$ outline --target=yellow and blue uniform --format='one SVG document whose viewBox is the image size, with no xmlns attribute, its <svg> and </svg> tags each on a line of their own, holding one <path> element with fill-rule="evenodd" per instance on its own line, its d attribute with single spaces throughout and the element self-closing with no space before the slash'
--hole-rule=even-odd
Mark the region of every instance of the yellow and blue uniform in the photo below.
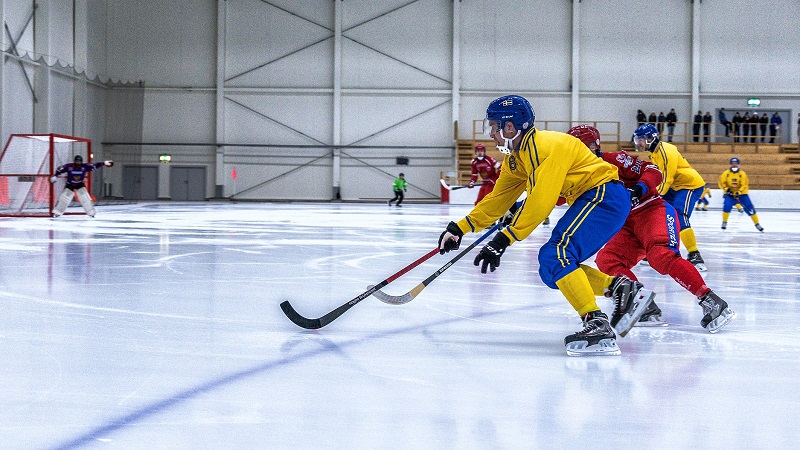
<svg viewBox="0 0 800 450">
<path fill-rule="evenodd" d="M 709 188 L 705 187 L 696 205 L 696 210 L 701 210 L 706 211 L 708 207 L 709 203 L 709 199 L 711 196 L 711 192 Z"/>
<path fill-rule="evenodd" d="M 718 185 L 724 194 L 723 213 L 723 222 L 727 222 L 731 211 L 734 205 L 739 204 L 743 206 L 744 210 L 751 218 L 755 224 L 759 223 L 758 215 L 748 195 L 749 189 L 749 179 L 746 173 L 740 169 L 734 172 L 730 168 L 722 173 L 718 181 Z"/>
<path fill-rule="evenodd" d="M 523 136 L 517 150 L 505 158 L 495 188 L 464 218 L 456 224 L 464 233 L 484 229 L 504 214 L 524 191 L 528 194 L 509 225 L 501 231 L 512 243 L 525 239 L 552 211 L 560 197 L 565 198 L 570 207 L 553 229 L 550 239 L 539 251 L 540 276 L 545 284 L 554 289 L 560 289 L 578 313 L 582 315 L 598 309 L 594 296 L 601 295 L 612 279 L 596 269 L 580 264 L 593 255 L 622 228 L 631 207 L 629 193 L 619 180 L 617 168 L 594 155 L 579 139 L 565 133 L 543 130 L 533 127 Z"/>
<path fill-rule="evenodd" d="M 666 142 L 660 141 L 654 150 L 650 151 L 650 160 L 659 167 L 664 176 L 662 183 L 658 187 L 659 194 L 678 211 L 681 231 L 680 237 L 688 252 L 697 251 L 696 239 L 689 220 L 697 202 L 703 192 L 706 183 L 700 175 L 680 153 L 675 145 Z"/>
</svg>

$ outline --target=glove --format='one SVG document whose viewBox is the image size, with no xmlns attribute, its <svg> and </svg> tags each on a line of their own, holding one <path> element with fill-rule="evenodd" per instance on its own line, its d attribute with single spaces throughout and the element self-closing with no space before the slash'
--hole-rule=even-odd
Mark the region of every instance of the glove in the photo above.
<svg viewBox="0 0 800 450">
<path fill-rule="evenodd" d="M 459 248 L 463 233 L 456 223 L 451 221 L 444 232 L 440 236 L 438 244 L 439 248 L 439 253 L 442 254 Z"/>
<path fill-rule="evenodd" d="M 635 207 L 639 205 L 641 198 L 643 194 L 643 189 L 641 185 L 637 184 L 627 190 L 630 192 L 631 207 Z"/>
<path fill-rule="evenodd" d="M 106 160 L 108 161 L 104 161 L 104 165 L 108 167 L 110 167 L 114 165 L 114 162 L 110 160 Z"/>
<path fill-rule="evenodd" d="M 473 263 L 476 266 L 481 266 L 481 273 L 486 273 L 488 266 L 492 273 L 500 264 L 500 259 L 505 250 L 510 244 L 509 238 L 503 233 L 499 231 L 489 243 L 484 246 L 476 257 Z"/>
<path fill-rule="evenodd" d="M 52 183 L 56 183 L 58 179 L 56 176 L 52 176 L 49 181 Z"/>
<path fill-rule="evenodd" d="M 474 188 L 475 184 L 475 182 L 474 181 L 470 181 L 468 185 L 469 190 L 470 189 Z"/>
</svg>

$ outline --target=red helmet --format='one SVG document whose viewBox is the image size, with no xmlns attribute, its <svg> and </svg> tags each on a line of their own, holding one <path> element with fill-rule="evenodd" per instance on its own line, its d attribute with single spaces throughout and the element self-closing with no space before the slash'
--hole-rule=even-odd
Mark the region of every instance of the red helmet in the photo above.
<svg viewBox="0 0 800 450">
<path fill-rule="evenodd" d="M 478 143 L 475 147 L 475 151 L 480 150 L 485 151 L 486 149 L 484 144 L 480 143 Z"/>
<path fill-rule="evenodd" d="M 594 143 L 596 146 L 595 153 L 600 152 L 600 132 L 593 126 L 584 124 L 575 126 L 569 129 L 568 134 L 569 134 L 581 140 L 586 146 L 591 148 L 589 144 Z"/>
</svg>

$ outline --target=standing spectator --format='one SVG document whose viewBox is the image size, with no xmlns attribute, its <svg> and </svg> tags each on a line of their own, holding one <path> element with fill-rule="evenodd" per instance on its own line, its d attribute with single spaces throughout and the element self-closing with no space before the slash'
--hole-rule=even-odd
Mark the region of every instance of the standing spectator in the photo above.
<svg viewBox="0 0 800 450">
<path fill-rule="evenodd" d="M 657 121 L 657 116 L 655 112 L 651 112 L 648 118 L 648 123 L 650 123 L 654 125 L 656 125 Z"/>
<path fill-rule="evenodd" d="M 637 112 L 637 126 L 647 122 L 647 117 L 645 113 L 640 109 Z"/>
<path fill-rule="evenodd" d="M 664 125 L 666 121 L 666 117 L 662 110 L 659 114 L 657 120 L 657 127 L 660 134 L 663 133 Z"/>
<path fill-rule="evenodd" d="M 760 125 L 761 143 L 765 142 L 767 131 L 768 126 L 770 122 L 770 120 L 766 112 L 764 112 L 759 121 Z"/>
<path fill-rule="evenodd" d="M 726 115 L 725 110 L 724 108 L 721 108 L 718 113 L 718 115 L 719 123 L 725 127 L 725 137 L 729 137 L 729 136 L 731 129 L 731 122 L 727 119 Z"/>
<path fill-rule="evenodd" d="M 775 112 L 770 120 L 770 143 L 775 143 L 775 137 L 777 133 L 780 129 L 782 122 L 782 120 L 778 112 Z"/>
<path fill-rule="evenodd" d="M 741 142 L 746 143 L 748 139 L 750 127 L 749 123 L 750 121 L 750 116 L 748 112 L 745 112 L 745 113 L 742 119 L 742 134 L 743 138 Z"/>
<path fill-rule="evenodd" d="M 404 192 L 406 192 L 408 184 L 404 177 L 404 173 L 399 173 L 399 177 L 393 181 L 393 189 L 395 196 L 394 198 L 388 201 L 388 205 L 391 206 L 393 201 L 397 200 L 396 207 L 401 207 L 401 204 L 404 198 Z"/>
<path fill-rule="evenodd" d="M 693 126 L 693 142 L 699 142 L 700 129 L 703 118 L 702 111 L 698 110 L 697 114 L 694 115 Z"/>
<path fill-rule="evenodd" d="M 677 116 L 674 108 L 673 107 L 666 116 L 668 135 L 668 142 L 673 142 L 673 137 L 674 131 L 677 120 Z"/>
<path fill-rule="evenodd" d="M 475 204 L 476 205 L 487 195 L 492 192 L 499 174 L 501 163 L 495 160 L 493 157 L 486 155 L 485 145 L 480 143 L 475 146 L 475 157 L 471 162 L 471 178 L 468 186 L 470 189 L 474 188 L 479 175 L 482 180 L 482 185 L 480 188 Z"/>
<path fill-rule="evenodd" d="M 740 138 L 742 118 L 737 110 L 732 120 L 734 142 L 739 142 Z"/>
<path fill-rule="evenodd" d="M 800 113 L 798 113 L 797 128 L 797 134 L 800 141 Z"/>
<path fill-rule="evenodd" d="M 760 121 L 759 117 L 757 112 L 753 112 L 753 113 L 750 117 L 749 121 L 750 127 L 750 142 L 755 143 L 757 138 L 758 132 L 758 125 Z"/>
<path fill-rule="evenodd" d="M 710 127 L 713 120 L 713 118 L 709 111 L 707 111 L 705 115 L 703 117 L 703 142 L 709 142 Z"/>
</svg>

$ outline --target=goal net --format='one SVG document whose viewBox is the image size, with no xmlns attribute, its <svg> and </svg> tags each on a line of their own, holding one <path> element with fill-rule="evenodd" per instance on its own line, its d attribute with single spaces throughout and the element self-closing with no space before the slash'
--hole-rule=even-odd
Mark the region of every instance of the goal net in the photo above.
<svg viewBox="0 0 800 450">
<path fill-rule="evenodd" d="M 61 177 L 52 185 L 49 180 L 59 166 L 73 162 L 75 155 L 82 155 L 85 164 L 91 162 L 91 140 L 83 138 L 56 134 L 13 134 L 9 138 L 0 156 L 0 216 L 40 217 L 50 217 L 58 196 L 65 187 L 65 180 Z M 91 179 L 87 178 L 87 190 L 90 191 Z"/>
</svg>

